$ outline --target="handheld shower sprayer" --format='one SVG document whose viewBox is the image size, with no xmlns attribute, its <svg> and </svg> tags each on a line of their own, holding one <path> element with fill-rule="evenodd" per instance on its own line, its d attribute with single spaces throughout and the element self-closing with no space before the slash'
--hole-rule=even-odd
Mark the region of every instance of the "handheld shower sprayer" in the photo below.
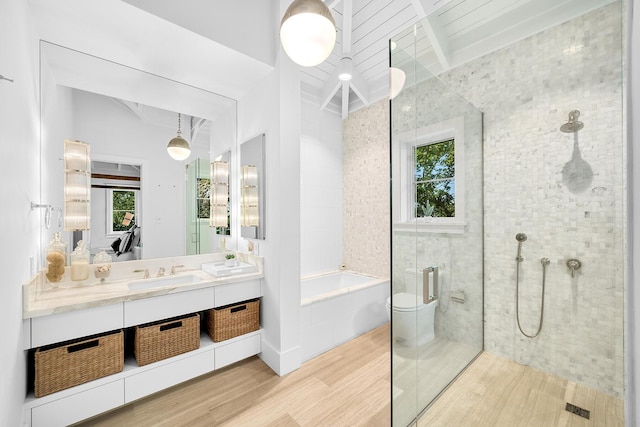
<svg viewBox="0 0 640 427">
<path fill-rule="evenodd" d="M 515 237 L 518 243 L 517 253 L 516 260 L 517 262 L 521 262 L 523 261 L 523 257 L 521 255 L 521 251 L 522 243 L 527 240 L 527 238 L 526 234 L 522 233 L 517 233 Z"/>
</svg>

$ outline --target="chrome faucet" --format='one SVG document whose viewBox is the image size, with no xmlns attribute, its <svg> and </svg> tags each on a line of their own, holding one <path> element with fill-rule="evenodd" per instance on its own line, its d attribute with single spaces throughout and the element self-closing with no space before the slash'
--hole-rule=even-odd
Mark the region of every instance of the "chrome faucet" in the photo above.
<svg viewBox="0 0 640 427">
<path fill-rule="evenodd" d="M 165 274 L 165 269 L 164 267 L 160 267 L 159 269 L 156 277 L 163 277 Z"/>
<path fill-rule="evenodd" d="M 144 273 L 143 279 L 144 277 L 145 279 L 150 277 L 148 269 L 137 269 L 132 271 L 135 273 L 141 272 L 145 272 Z"/>
<path fill-rule="evenodd" d="M 174 265 L 171 267 L 171 271 L 170 273 L 171 275 L 175 275 L 176 274 L 176 270 L 177 268 L 181 268 L 185 266 L 183 265 Z"/>
</svg>

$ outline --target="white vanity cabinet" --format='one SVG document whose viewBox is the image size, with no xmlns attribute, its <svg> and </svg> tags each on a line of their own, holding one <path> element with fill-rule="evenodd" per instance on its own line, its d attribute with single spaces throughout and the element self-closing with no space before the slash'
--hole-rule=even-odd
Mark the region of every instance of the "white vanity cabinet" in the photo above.
<svg viewBox="0 0 640 427">
<path fill-rule="evenodd" d="M 114 330 L 123 328 L 123 303 L 106 305 L 79 310 L 70 311 L 31 319 L 30 335 L 31 341 L 30 348 L 40 347 L 45 345 L 52 344 Z"/>
<path fill-rule="evenodd" d="M 25 426 L 42 427 L 65 426 L 102 413 L 261 352 L 261 329 L 244 335 L 220 342 L 214 343 L 205 332 L 201 334 L 199 349 L 140 367 L 133 358 L 125 358 L 125 365 L 122 372 L 105 377 L 38 398 L 31 395 L 26 398 L 24 408 Z M 216 284 L 198 289 L 132 300 L 27 319 L 30 332 L 24 343 L 32 348 L 124 328 L 240 302 L 262 296 L 261 278 L 226 284 Z"/>
</svg>

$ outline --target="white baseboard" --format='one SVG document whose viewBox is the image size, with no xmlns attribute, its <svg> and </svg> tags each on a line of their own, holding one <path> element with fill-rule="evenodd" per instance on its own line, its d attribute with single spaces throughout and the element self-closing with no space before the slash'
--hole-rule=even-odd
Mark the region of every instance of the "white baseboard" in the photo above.
<svg viewBox="0 0 640 427">
<path fill-rule="evenodd" d="M 259 356 L 273 371 L 280 376 L 283 376 L 297 369 L 301 366 L 301 347 L 297 346 L 284 352 L 280 352 L 263 339 L 262 343 L 261 352 Z"/>
</svg>

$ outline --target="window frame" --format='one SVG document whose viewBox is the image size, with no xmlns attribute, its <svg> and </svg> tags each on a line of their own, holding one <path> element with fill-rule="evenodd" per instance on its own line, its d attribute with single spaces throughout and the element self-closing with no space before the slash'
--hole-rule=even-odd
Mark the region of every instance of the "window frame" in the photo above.
<svg viewBox="0 0 640 427">
<path fill-rule="evenodd" d="M 113 191 L 130 191 L 134 193 L 134 222 L 139 218 L 140 200 L 140 189 L 107 188 L 105 192 L 106 198 L 106 204 L 105 202 L 106 210 L 106 236 L 110 238 L 119 237 L 127 231 L 121 231 L 113 230 Z"/>
<path fill-rule="evenodd" d="M 400 217 L 400 221 L 394 223 L 394 229 L 415 230 L 422 232 L 454 233 L 461 234 L 466 228 L 465 214 L 464 123 L 464 115 L 455 118 L 418 129 L 415 133 L 407 134 L 400 138 Z M 448 140 L 454 140 L 454 158 L 455 170 L 454 174 L 455 188 L 455 217 L 415 217 L 415 148 L 422 146 L 443 142 Z"/>
</svg>

